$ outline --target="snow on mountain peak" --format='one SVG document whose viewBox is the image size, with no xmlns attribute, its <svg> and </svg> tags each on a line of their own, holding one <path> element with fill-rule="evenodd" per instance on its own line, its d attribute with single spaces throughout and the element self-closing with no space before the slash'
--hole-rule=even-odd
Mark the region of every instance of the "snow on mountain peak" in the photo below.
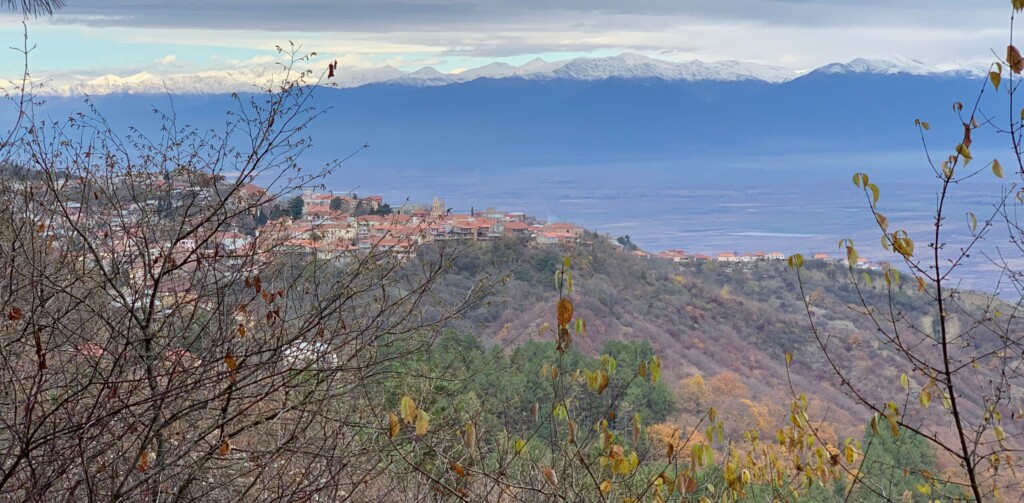
<svg viewBox="0 0 1024 503">
<path fill-rule="evenodd" d="M 598 58 L 577 58 L 564 63 L 547 74 L 543 71 L 533 72 L 532 77 L 549 77 L 585 80 L 601 80 L 609 78 L 657 78 L 668 80 L 701 81 L 705 80 L 712 81 L 762 80 L 769 82 L 782 82 L 796 77 L 796 73 L 789 69 L 736 61 L 726 61 L 707 63 L 696 60 L 675 63 L 634 54 L 623 54 L 618 56 Z"/>
<path fill-rule="evenodd" d="M 943 70 L 926 64 L 918 60 L 901 56 L 890 56 L 876 58 L 857 58 L 845 63 L 834 63 L 820 67 L 813 71 L 828 74 L 854 73 L 891 75 L 898 74 L 921 75 L 928 75 L 950 73 L 974 73 L 969 70 Z"/>
<path fill-rule="evenodd" d="M 531 80 L 551 80 L 558 79 L 596 81 L 612 78 L 627 79 L 661 79 L 669 81 L 759 81 L 778 83 L 789 81 L 804 73 L 784 68 L 731 60 L 710 62 L 695 60 L 676 62 L 627 53 L 609 57 L 585 57 L 551 62 L 535 58 L 517 67 L 499 61 L 457 73 L 444 73 L 432 67 L 424 67 L 412 72 L 403 71 L 390 66 L 375 68 L 341 68 L 330 82 L 337 87 L 349 88 L 378 83 L 417 86 L 439 86 L 485 78 L 493 79 L 516 78 Z M 89 94 L 94 95 L 117 93 L 144 94 L 169 92 L 187 94 L 214 94 L 254 90 L 269 77 L 266 71 L 210 71 L 184 75 L 160 75 L 144 72 L 126 76 L 108 75 L 92 78 L 68 75 L 52 77 L 47 85 L 39 90 L 39 94 L 68 96 Z M 890 56 L 876 59 L 857 58 L 846 63 L 834 63 L 815 69 L 811 73 L 840 74 L 847 73 L 928 75 L 937 74 L 964 75 L 978 73 L 972 69 L 943 70 L 907 57 Z"/>
</svg>

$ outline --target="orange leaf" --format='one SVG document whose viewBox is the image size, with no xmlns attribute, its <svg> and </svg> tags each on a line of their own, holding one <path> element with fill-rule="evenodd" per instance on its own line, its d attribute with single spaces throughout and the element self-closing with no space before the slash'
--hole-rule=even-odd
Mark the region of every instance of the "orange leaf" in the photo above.
<svg viewBox="0 0 1024 503">
<path fill-rule="evenodd" d="M 454 462 L 450 462 L 450 467 L 458 476 L 462 478 L 466 477 L 467 472 L 464 467 L 458 463 Z"/>
<path fill-rule="evenodd" d="M 228 455 L 231 451 L 232 447 L 228 440 L 226 439 L 222 441 L 222 442 L 218 450 L 218 455 L 224 456 Z"/>
<path fill-rule="evenodd" d="M 148 467 L 149 455 L 148 451 L 142 453 L 139 459 L 138 466 L 138 470 L 141 472 L 145 472 Z"/>
<path fill-rule="evenodd" d="M 573 304 L 566 298 L 562 298 L 558 300 L 557 313 L 558 323 L 560 327 L 564 327 L 571 321 L 573 314 Z"/>
<path fill-rule="evenodd" d="M 544 468 L 543 473 L 544 476 L 552 487 L 557 487 L 557 477 L 553 469 L 549 468 Z"/>
<path fill-rule="evenodd" d="M 393 438 L 399 434 L 400 428 L 400 422 L 398 416 L 393 412 L 388 412 L 389 428 L 389 438 Z"/>
<path fill-rule="evenodd" d="M 1013 72 L 1019 74 L 1024 70 L 1024 59 L 1019 51 L 1015 46 L 1011 44 L 1007 48 L 1007 62 L 1010 66 Z"/>
<path fill-rule="evenodd" d="M 224 361 L 226 366 L 230 373 L 230 378 L 233 383 L 236 379 L 236 375 L 237 363 L 230 350 L 225 356 Z"/>
</svg>

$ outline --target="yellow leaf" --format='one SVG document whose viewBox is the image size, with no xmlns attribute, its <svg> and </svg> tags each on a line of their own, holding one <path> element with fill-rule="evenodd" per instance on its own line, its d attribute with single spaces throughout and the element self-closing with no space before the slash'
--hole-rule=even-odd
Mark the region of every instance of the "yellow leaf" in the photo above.
<svg viewBox="0 0 1024 503">
<path fill-rule="evenodd" d="M 972 212 L 967 212 L 967 215 L 969 223 L 969 227 L 972 233 L 974 233 L 976 229 L 977 225 L 977 219 L 974 213 Z"/>
<path fill-rule="evenodd" d="M 550 329 L 550 325 L 548 323 L 544 323 L 539 327 L 538 332 L 538 336 L 542 336 Z"/>
<path fill-rule="evenodd" d="M 408 424 L 413 424 L 416 419 L 416 414 L 417 408 L 412 398 L 408 396 L 403 396 L 400 401 L 400 413 L 403 420 Z"/>
<path fill-rule="evenodd" d="M 471 421 L 466 424 L 465 428 L 464 441 L 467 448 L 472 449 L 475 447 L 476 441 L 476 431 L 474 423 Z"/>
<path fill-rule="evenodd" d="M 901 385 L 905 391 L 909 391 L 909 379 L 906 373 L 903 373 L 900 377 L 900 381 Z"/>
<path fill-rule="evenodd" d="M 649 366 L 650 380 L 652 383 L 656 383 L 660 378 L 661 370 L 660 372 L 661 364 L 661 359 L 657 356 L 653 356 Z"/>
<path fill-rule="evenodd" d="M 787 351 L 785 353 L 785 358 L 786 366 L 790 368 L 792 361 L 793 357 L 791 352 Z"/>
<path fill-rule="evenodd" d="M 995 90 L 998 90 L 1001 81 L 1001 77 L 1000 73 L 993 71 L 989 71 L 989 78 Z"/>
<path fill-rule="evenodd" d="M 998 425 L 994 426 L 994 432 L 997 439 L 997 440 L 1001 442 L 1005 440 L 1005 433 L 1002 427 Z"/>
<path fill-rule="evenodd" d="M 918 291 L 924 291 L 926 286 L 925 282 L 923 278 L 917 275 L 916 280 L 917 278 L 918 287 Z"/>
<path fill-rule="evenodd" d="M 919 396 L 919 402 L 924 408 L 928 408 L 930 406 L 931 396 L 931 392 L 926 386 L 921 392 Z"/>
<path fill-rule="evenodd" d="M 888 227 L 888 220 L 886 216 L 880 213 L 875 213 L 877 223 L 883 231 L 887 231 Z"/>
<path fill-rule="evenodd" d="M 867 189 L 871 191 L 872 197 L 872 207 L 876 205 L 879 199 L 880 192 L 878 186 L 872 183 L 867 184 Z"/>
<path fill-rule="evenodd" d="M 430 418 L 428 414 L 422 410 L 418 410 L 416 415 L 415 426 L 416 433 L 418 436 L 422 436 L 426 434 L 428 430 L 429 426 Z"/>
<path fill-rule="evenodd" d="M 1024 7 L 1024 0 L 1012 0 L 1012 4 L 1014 11 L 1021 11 Z"/>
<path fill-rule="evenodd" d="M 799 269 L 803 266 L 804 260 L 800 253 L 791 255 L 788 259 L 788 265 L 790 269 Z"/>
<path fill-rule="evenodd" d="M 998 178 L 1003 178 L 1004 175 L 1002 167 L 1000 162 L 997 159 L 992 161 L 992 171 L 994 175 Z"/>
<path fill-rule="evenodd" d="M 962 157 L 964 162 L 964 166 L 967 166 L 973 158 L 969 149 L 968 146 L 963 143 L 957 145 L 956 152 Z"/>
<path fill-rule="evenodd" d="M 612 483 L 611 481 L 606 479 L 607 480 L 602 481 L 599 486 L 599 489 L 602 494 L 606 494 L 611 491 L 612 487 Z"/>
</svg>

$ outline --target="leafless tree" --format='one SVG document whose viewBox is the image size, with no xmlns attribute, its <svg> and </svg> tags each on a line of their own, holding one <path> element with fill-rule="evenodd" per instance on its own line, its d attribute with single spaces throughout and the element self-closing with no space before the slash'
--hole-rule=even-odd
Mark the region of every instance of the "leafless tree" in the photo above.
<svg viewBox="0 0 1024 503">
<path fill-rule="evenodd" d="M 320 115 L 311 105 L 316 82 L 312 72 L 296 70 L 310 60 L 293 49 L 282 51 L 288 61 L 266 92 L 237 97 L 222 130 L 201 130 L 181 125 L 174 114 L 163 114 L 159 132 L 117 132 L 95 108 L 58 122 L 39 118 L 28 88 L 14 103 L 22 120 L 3 147 L 0 219 L 0 435 L 0 499 L 15 501 L 338 501 L 386 496 L 392 489 L 375 481 L 390 467 L 380 462 L 379 438 L 387 419 L 367 412 L 384 406 L 375 390 L 390 362 L 426 347 L 444 324 L 478 300 L 484 289 L 473 288 L 458 302 L 439 303 L 430 290 L 449 265 L 450 245 L 438 244 L 413 255 L 375 248 L 341 259 L 298 253 L 283 245 L 284 235 L 253 223 L 259 211 L 313 184 L 340 167 L 335 161 L 319 169 L 300 169 L 298 158 L 310 145 L 305 128 Z M 224 236 L 230 232 L 248 236 L 228 245 Z"/>
</svg>

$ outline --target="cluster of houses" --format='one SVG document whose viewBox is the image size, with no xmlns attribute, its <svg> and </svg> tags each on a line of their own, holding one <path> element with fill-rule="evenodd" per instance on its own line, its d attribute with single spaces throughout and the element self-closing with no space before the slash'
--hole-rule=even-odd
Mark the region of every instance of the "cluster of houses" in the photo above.
<svg viewBox="0 0 1024 503">
<path fill-rule="evenodd" d="M 356 254 L 383 251 L 399 255 L 412 254 L 417 246 L 434 241 L 447 240 L 489 241 L 504 237 L 524 237 L 539 245 L 578 244 L 584 233 L 584 229 L 571 223 L 543 223 L 521 212 L 505 212 L 489 208 L 482 212 L 456 213 L 445 207 L 444 200 L 435 197 L 430 207 L 415 206 L 399 208 L 396 212 L 385 214 L 371 214 L 382 206 L 381 196 L 372 196 L 357 200 L 352 198 L 308 192 L 303 195 L 302 215 L 295 218 L 287 216 L 268 222 L 257 229 L 256 234 L 261 242 L 283 252 L 306 252 L 325 259 L 334 259 Z M 246 236 L 236 233 L 226 233 L 218 238 L 227 248 L 246 245 Z M 359 215 L 352 210 L 361 204 L 372 213 Z"/>
<path fill-rule="evenodd" d="M 654 254 L 655 257 L 678 263 L 687 262 L 711 262 L 734 263 L 745 263 L 763 261 L 779 261 L 786 260 L 787 256 L 780 251 L 745 253 L 724 252 L 713 256 L 705 254 L 688 254 L 682 249 L 671 249 Z M 845 266 L 849 265 L 848 258 L 844 255 L 841 259 L 837 259 L 826 253 L 816 253 L 811 256 L 812 260 L 834 263 L 840 263 Z M 854 267 L 862 269 L 870 269 L 874 270 L 882 268 L 884 264 L 876 264 L 864 257 L 857 257 Z M 644 258 L 653 257 L 650 253 L 640 250 L 634 250 L 632 254 Z"/>
</svg>

